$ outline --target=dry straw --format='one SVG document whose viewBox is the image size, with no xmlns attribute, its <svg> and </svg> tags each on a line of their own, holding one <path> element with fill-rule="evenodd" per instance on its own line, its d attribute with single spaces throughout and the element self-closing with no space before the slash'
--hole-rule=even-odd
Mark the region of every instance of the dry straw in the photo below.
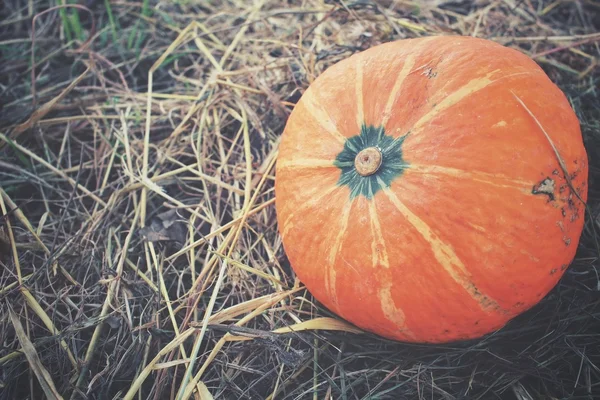
<svg viewBox="0 0 600 400">
<path fill-rule="evenodd" d="M 51 6 L 44 1 L 7 0 L 0 4 L 1 95 L 0 131 L 0 338 L 0 388 L 8 398 L 242 399 L 485 398 L 598 398 L 600 308 L 595 229 L 598 191 L 590 189 L 587 224 L 577 258 L 555 291 L 536 308 L 503 330 L 481 341 L 443 346 L 402 345 L 375 338 L 337 318 L 313 300 L 289 268 L 277 229 L 273 184 L 279 138 L 292 107 L 309 84 L 329 65 L 383 41 L 438 34 L 458 34 L 485 37 L 520 50 L 538 61 L 567 94 L 580 118 L 591 161 L 590 183 L 596 181 L 600 124 L 598 5 L 592 1 L 485 1 L 481 2 L 409 1 L 320 1 L 286 2 L 281 0 L 182 2 L 92 2 L 78 12 L 67 6 L 43 13 L 35 21 L 35 43 L 31 39 L 33 17 Z"/>
</svg>

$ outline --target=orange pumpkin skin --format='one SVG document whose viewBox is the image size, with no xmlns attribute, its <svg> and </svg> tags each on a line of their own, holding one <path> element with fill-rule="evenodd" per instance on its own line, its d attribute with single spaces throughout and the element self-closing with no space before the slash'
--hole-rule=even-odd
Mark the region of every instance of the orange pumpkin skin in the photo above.
<svg viewBox="0 0 600 400">
<path fill-rule="evenodd" d="M 523 54 L 490 41 L 468 37 L 431 37 L 386 43 L 354 55 L 329 68 L 311 84 L 291 113 L 280 143 L 275 182 L 277 218 L 285 250 L 293 269 L 315 298 L 344 319 L 368 331 L 398 341 L 439 343 L 480 337 L 504 326 L 509 320 L 533 306 L 554 287 L 574 257 L 584 222 L 584 203 L 587 199 L 588 164 L 578 120 L 566 98 L 536 63 Z M 356 173 L 356 168 L 378 160 L 355 158 L 361 148 L 375 147 L 382 155 L 381 168 L 367 177 Z M 576 193 L 571 191 L 552 145 L 562 157 Z"/>
</svg>

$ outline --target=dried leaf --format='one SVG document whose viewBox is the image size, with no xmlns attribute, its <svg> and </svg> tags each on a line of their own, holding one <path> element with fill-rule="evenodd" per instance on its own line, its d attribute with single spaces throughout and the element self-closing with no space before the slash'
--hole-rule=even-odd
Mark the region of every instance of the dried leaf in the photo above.
<svg viewBox="0 0 600 400">
<path fill-rule="evenodd" d="M 296 324 L 274 330 L 272 331 L 275 333 L 284 333 L 307 330 L 328 330 L 343 331 L 351 333 L 364 333 L 362 330 L 344 321 L 327 317 L 322 317 L 306 321 Z"/>
<path fill-rule="evenodd" d="M 206 386 L 202 381 L 198 381 L 196 386 L 201 400 L 211 400 L 215 399 L 213 397 Z"/>
<path fill-rule="evenodd" d="M 169 241 L 170 239 L 162 230 L 158 231 L 154 230 L 152 226 L 153 225 L 145 227 L 144 227 L 140 229 L 140 232 L 146 241 L 151 242 Z"/>
<path fill-rule="evenodd" d="M 121 320 L 118 318 L 114 316 L 108 316 L 105 320 L 106 324 L 110 326 L 111 329 L 118 329 L 121 325 Z"/>
<path fill-rule="evenodd" d="M 150 242 L 173 241 L 175 242 L 184 243 L 186 239 L 186 229 L 184 224 L 179 219 L 176 210 L 170 210 L 168 211 L 157 215 L 157 218 L 153 218 L 149 226 L 143 227 L 140 231 L 143 237 Z"/>
</svg>

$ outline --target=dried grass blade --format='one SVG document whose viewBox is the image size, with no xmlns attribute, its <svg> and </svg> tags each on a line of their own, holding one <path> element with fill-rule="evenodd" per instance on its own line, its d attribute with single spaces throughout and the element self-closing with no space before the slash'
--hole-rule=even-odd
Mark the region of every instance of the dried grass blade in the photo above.
<svg viewBox="0 0 600 400">
<path fill-rule="evenodd" d="M 46 326 L 49 331 L 54 335 L 59 335 L 60 333 L 56 328 L 50 318 L 34 297 L 31 294 L 25 286 L 20 286 L 20 290 L 26 301 L 30 307 Z M 14 263 L 18 279 L 18 284 L 23 285 L 23 280 L 20 264 L 19 257 L 16 246 L 13 232 L 11 226 L 10 221 L 6 221 L 6 226 L 8 227 L 8 231 Z M 60 343 L 67 353 L 69 359 L 75 369 L 77 370 L 78 366 L 74 357 L 64 340 L 61 340 Z M 0 196 L 0 209 L 5 215 L 7 211 L 3 196 Z"/>
<path fill-rule="evenodd" d="M 280 293 L 273 293 L 245 301 L 245 302 L 236 304 L 226 309 L 220 311 L 212 315 L 209 319 L 208 324 L 219 324 L 229 320 L 232 320 L 239 315 L 244 314 L 256 309 L 262 304 L 271 302 L 273 298 L 279 298 Z M 190 326 L 199 326 L 199 323 L 191 323 Z"/>
<path fill-rule="evenodd" d="M 43 366 L 35 348 L 27 336 L 19 319 L 10 306 L 8 307 L 10 318 L 18 339 L 21 345 L 32 371 L 38 379 L 39 383 L 47 398 L 53 400 L 62 400 L 63 398 L 58 392 L 50 375 L 47 369 Z"/>
<path fill-rule="evenodd" d="M 4 134 L 0 133 L 0 140 L 5 142 L 10 143 L 21 152 L 25 154 L 53 172 L 64 179 L 73 187 L 79 190 L 89 196 L 98 203 L 105 207 L 106 207 L 106 203 L 96 195 L 90 191 L 90 190 L 76 182 L 75 180 L 71 178 L 62 171 L 52 165 L 28 149 L 9 139 Z"/>
<path fill-rule="evenodd" d="M 159 352 L 145 368 L 141 371 L 139 375 L 123 398 L 123 400 L 132 400 L 139 389 L 148 376 L 154 369 L 160 359 L 181 344 L 197 330 L 195 328 L 191 328 L 183 332 L 164 347 Z"/>
<path fill-rule="evenodd" d="M 186 246 L 180 250 L 166 258 L 166 261 L 170 261 L 195 248 L 206 242 L 206 241 L 214 236 L 219 234 L 235 226 L 241 222 L 246 220 L 245 216 L 240 216 L 222 226 L 210 233 L 199 239 L 193 243 Z M 247 217 L 257 213 L 271 205 L 275 202 L 274 198 L 265 202 L 253 209 L 249 211 L 246 216 Z"/>
<path fill-rule="evenodd" d="M 123 272 L 123 268 L 128 252 L 131 240 L 136 231 L 136 226 L 141 210 L 141 206 L 136 209 L 135 215 L 132 221 L 131 227 L 123 245 L 122 252 L 116 270 L 116 276 L 109 285 L 106 296 L 99 318 L 101 319 L 107 315 L 112 300 L 117 290 L 117 286 L 119 283 L 119 279 Z M 99 323 L 96 327 L 93 333 L 85 356 L 83 368 L 82 368 L 77 382 L 77 386 L 80 387 L 84 378 L 95 349 L 103 324 Z"/>
<path fill-rule="evenodd" d="M 196 359 L 198 355 L 203 338 L 207 329 L 208 322 L 224 279 L 227 268 L 227 262 L 223 261 L 218 278 L 208 305 L 205 312 L 204 320 L 202 324 L 200 333 L 196 339 L 190 358 L 190 363 L 187 368 L 179 390 L 177 398 L 180 400 L 183 397 L 187 384 L 191 378 Z"/>
<path fill-rule="evenodd" d="M 181 44 L 185 41 L 185 37 L 196 25 L 192 23 L 185 28 L 154 63 L 148 73 L 148 80 L 146 98 L 147 96 L 146 107 L 146 118 L 145 122 L 143 146 L 142 161 L 142 177 L 148 180 L 149 164 L 149 159 L 150 137 L 152 109 L 153 82 L 154 72 L 158 70 L 167 57 Z M 142 189 L 140 202 L 140 206 L 142 210 L 139 217 L 141 227 L 145 226 L 147 207 L 147 187 L 143 185 Z"/>
<path fill-rule="evenodd" d="M 516 100 L 520 103 L 535 122 L 545 136 L 547 140 L 552 148 L 566 180 L 572 192 L 584 205 L 586 204 L 575 189 L 572 183 L 571 177 L 564 161 L 553 141 L 545 129 L 530 109 L 526 105 L 515 93 L 511 91 Z"/>
<path fill-rule="evenodd" d="M 21 209 L 16 205 L 4 190 L 0 187 L 0 195 L 6 203 L 14 210 L 15 215 L 20 222 L 26 227 L 33 237 L 47 255 L 50 256 L 51 253 L 47 246 L 42 242 L 36 229 L 34 229 L 32 225 Z M 79 286 L 79 284 L 63 267 L 58 264 L 55 260 L 52 264 L 53 269 L 59 267 L 61 272 L 66 279 L 70 281 L 73 285 Z"/>
<path fill-rule="evenodd" d="M 199 387 L 198 392 L 200 399 L 201 400 L 213 400 L 214 398 L 204 383 L 200 381 L 197 386 Z"/>
<path fill-rule="evenodd" d="M 33 296 L 26 288 L 22 287 L 21 291 L 26 301 L 29 306 L 34 312 L 42 321 L 47 328 L 52 334 L 57 336 L 60 335 L 60 332 L 55 326 L 51 319 Z M 61 347 L 65 350 L 70 361 L 74 368 L 77 370 L 78 366 L 77 362 L 75 358 L 64 339 L 61 339 L 60 342 Z"/>
<path fill-rule="evenodd" d="M 149 279 L 147 275 L 142 272 L 133 262 L 128 259 L 125 262 L 145 283 L 156 293 L 160 292 L 159 291 L 158 287 Z"/>
<path fill-rule="evenodd" d="M 188 384 L 184 393 L 183 400 L 187 400 L 191 395 L 196 385 L 210 364 L 217 355 L 217 354 L 223 346 L 233 335 L 227 333 L 216 343 L 211 352 L 200 369 L 194 377 L 192 381 Z M 281 293 L 267 301 L 247 315 L 235 324 L 237 326 L 242 326 L 256 317 L 273 305 L 303 288 L 298 287 Z"/>
<path fill-rule="evenodd" d="M 328 317 L 317 318 L 274 330 L 271 332 L 278 333 L 285 333 L 309 330 L 326 330 L 343 331 L 351 333 L 358 333 L 356 334 L 365 333 L 360 329 L 344 321 Z"/>
<path fill-rule="evenodd" d="M 284 283 L 272 275 L 249 266 L 241 262 L 235 260 L 223 254 L 216 251 L 209 250 L 208 251 L 216 255 L 232 264 L 232 265 L 255 275 L 271 281 L 277 284 L 282 286 Z"/>
<path fill-rule="evenodd" d="M 15 351 L 14 351 L 0 358 L 0 366 L 4 365 L 5 364 L 11 360 L 15 358 L 21 357 L 24 354 L 22 349 L 19 350 Z"/>
<path fill-rule="evenodd" d="M 190 362 L 190 358 L 185 358 L 183 359 L 161 363 L 158 363 L 153 366 L 153 370 L 167 369 L 178 365 L 186 364 Z"/>
<path fill-rule="evenodd" d="M 53 109 L 56 105 L 59 102 L 72 90 L 80 83 L 91 70 L 94 65 L 93 58 L 89 58 L 90 63 L 87 69 L 72 82 L 57 96 L 42 106 L 34 112 L 26 122 L 19 125 L 14 129 L 12 138 L 15 138 L 26 130 L 31 128 L 41 119 Z"/>
</svg>

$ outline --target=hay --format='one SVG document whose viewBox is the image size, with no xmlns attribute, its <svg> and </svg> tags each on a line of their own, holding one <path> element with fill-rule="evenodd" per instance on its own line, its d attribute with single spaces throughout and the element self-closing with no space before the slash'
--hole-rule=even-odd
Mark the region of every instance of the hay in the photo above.
<svg viewBox="0 0 600 400">
<path fill-rule="evenodd" d="M 593 398 L 600 395 L 600 310 L 597 225 L 600 128 L 600 6 L 591 0 L 575 1 L 301 1 L 112 2 L 90 1 L 83 6 L 50 9 L 54 2 L 7 0 L 0 4 L 0 97 L 0 207 L 0 338 L 0 392 L 3 399 L 42 397 L 43 392 L 66 398 L 326 399 L 484 399 Z M 397 344 L 360 332 L 331 315 L 296 281 L 283 252 L 275 218 L 273 183 L 278 141 L 288 115 L 305 88 L 330 65 L 354 53 L 385 41 L 435 34 L 462 34 L 490 38 L 532 56 L 567 94 L 580 119 L 590 159 L 590 187 L 587 222 L 576 259 L 557 286 L 539 305 L 483 340 L 439 346 Z"/>
</svg>

